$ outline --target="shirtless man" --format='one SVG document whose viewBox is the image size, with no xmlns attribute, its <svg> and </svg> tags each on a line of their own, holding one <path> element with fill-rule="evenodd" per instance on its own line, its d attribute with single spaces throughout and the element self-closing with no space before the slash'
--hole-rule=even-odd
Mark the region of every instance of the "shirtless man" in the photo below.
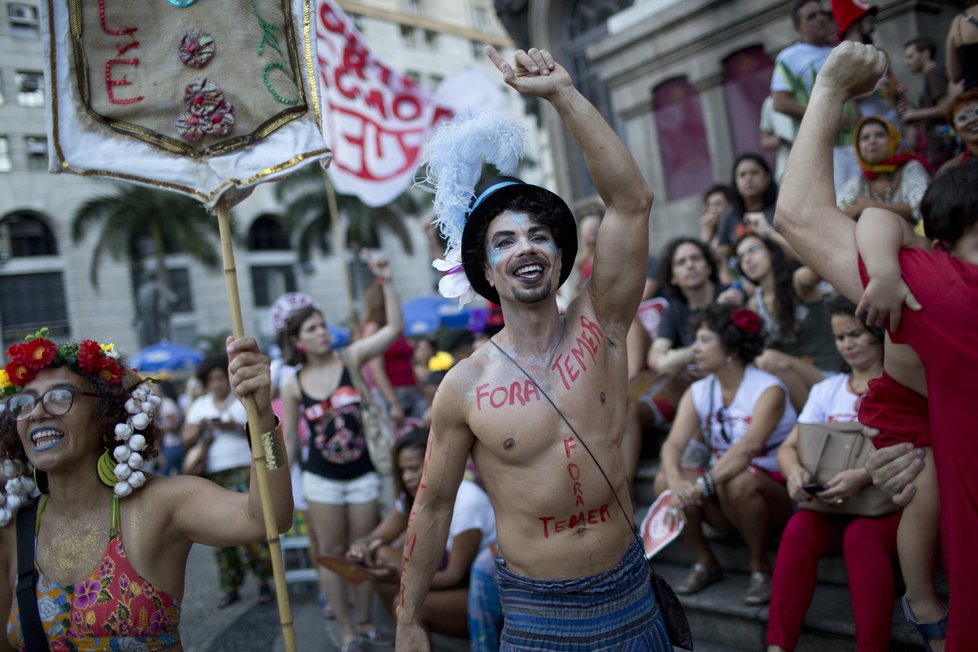
<svg viewBox="0 0 978 652">
<path fill-rule="evenodd" d="M 625 425 L 627 379 L 625 338 L 643 292 L 651 193 L 629 152 L 593 106 L 575 89 L 567 72 L 544 50 L 517 51 L 513 68 L 488 46 L 486 52 L 510 86 L 523 94 L 544 98 L 553 106 L 580 147 L 593 182 L 606 206 L 589 281 L 561 316 L 555 298 L 558 287 L 569 275 L 576 249 L 574 221 L 566 205 L 550 192 L 504 176 L 482 185 L 468 214 L 462 241 L 465 272 L 474 289 L 502 306 L 506 327 L 488 344 L 450 371 L 437 392 L 424 472 L 406 533 L 400 601 L 397 616 L 397 650 L 428 650 L 428 640 L 417 615 L 444 547 L 455 495 L 470 452 L 477 464 L 496 513 L 500 560 L 498 577 L 505 622 L 500 644 L 503 650 L 552 647 L 559 643 L 562 649 L 672 649 L 650 584 L 647 564 L 633 534 L 631 505 L 620 448 Z M 576 437 L 543 395 L 548 394 L 582 438 Z M 539 384 L 539 391 L 507 355 L 511 355 Z M 603 467 L 607 482 L 585 449 L 585 443 Z M 621 618 L 608 618 L 608 602 L 616 606 Z M 561 592 L 551 590 L 560 578 Z M 582 591 L 571 589 L 577 579 Z"/>
</svg>

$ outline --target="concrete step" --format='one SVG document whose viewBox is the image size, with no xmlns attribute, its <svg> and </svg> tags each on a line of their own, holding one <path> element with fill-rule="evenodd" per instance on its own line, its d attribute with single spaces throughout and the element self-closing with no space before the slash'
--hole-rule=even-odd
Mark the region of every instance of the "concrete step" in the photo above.
<svg viewBox="0 0 978 652">
<path fill-rule="evenodd" d="M 694 595 L 681 597 L 692 630 L 697 651 L 703 641 L 703 650 L 709 650 L 708 644 L 722 644 L 736 650 L 763 650 L 768 617 L 768 607 L 746 606 L 742 599 L 748 583 L 747 573 L 730 572 L 720 581 Z M 848 590 L 844 587 L 820 582 L 806 616 L 801 638 L 795 652 L 847 652 L 855 649 L 855 633 Z M 914 628 L 906 623 L 897 603 L 894 607 L 891 649 L 896 652 L 907 652 L 920 649 L 919 639 Z M 656 566 L 656 570 L 671 583 L 678 582 L 687 572 L 687 566 L 660 562 Z"/>
</svg>

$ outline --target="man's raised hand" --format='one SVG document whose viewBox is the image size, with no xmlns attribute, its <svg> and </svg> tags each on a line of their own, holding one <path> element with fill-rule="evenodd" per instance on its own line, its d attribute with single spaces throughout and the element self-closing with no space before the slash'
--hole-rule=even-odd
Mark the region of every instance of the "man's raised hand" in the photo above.
<svg viewBox="0 0 978 652">
<path fill-rule="evenodd" d="M 530 95 L 550 99 L 557 95 L 561 90 L 572 85 L 571 78 L 565 69 L 555 62 L 552 56 L 547 50 L 531 48 L 527 51 L 517 50 L 514 56 L 514 67 L 507 63 L 493 46 L 485 46 L 485 53 L 502 74 L 505 82 L 523 95 Z"/>
<path fill-rule="evenodd" d="M 816 80 L 816 86 L 828 87 L 840 94 L 847 100 L 868 94 L 873 91 L 887 69 L 887 59 L 885 53 L 871 45 L 849 41 L 845 41 L 834 49 L 818 73 Z"/>
</svg>

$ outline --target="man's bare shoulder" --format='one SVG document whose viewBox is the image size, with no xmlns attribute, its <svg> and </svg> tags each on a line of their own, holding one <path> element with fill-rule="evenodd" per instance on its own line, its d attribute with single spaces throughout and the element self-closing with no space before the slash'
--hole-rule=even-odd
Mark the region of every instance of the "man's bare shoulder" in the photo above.
<svg viewBox="0 0 978 652">
<path fill-rule="evenodd" d="M 470 356 L 456 363 L 447 373 L 439 385 L 435 395 L 433 405 L 436 417 L 440 415 L 446 417 L 453 415 L 464 416 L 465 400 L 471 389 L 486 372 L 488 361 L 487 345 L 478 350 Z"/>
</svg>

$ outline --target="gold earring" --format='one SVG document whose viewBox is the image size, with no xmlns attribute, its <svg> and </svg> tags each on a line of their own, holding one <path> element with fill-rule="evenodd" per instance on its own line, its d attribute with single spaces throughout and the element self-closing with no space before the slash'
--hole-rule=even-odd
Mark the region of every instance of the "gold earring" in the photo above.
<svg viewBox="0 0 978 652">
<path fill-rule="evenodd" d="M 98 459 L 97 468 L 98 474 L 103 484 L 113 489 L 118 481 L 114 472 L 115 463 L 108 449 L 106 449 Z"/>
</svg>

